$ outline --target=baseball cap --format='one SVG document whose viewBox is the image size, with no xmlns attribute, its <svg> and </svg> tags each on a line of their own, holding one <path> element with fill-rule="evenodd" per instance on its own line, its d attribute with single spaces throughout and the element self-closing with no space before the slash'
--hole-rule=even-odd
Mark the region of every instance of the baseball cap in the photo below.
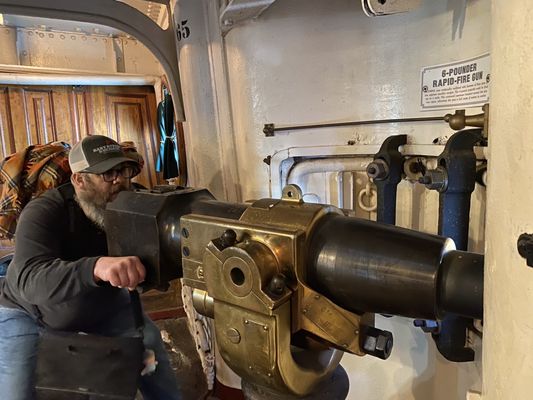
<svg viewBox="0 0 533 400">
<path fill-rule="evenodd" d="M 69 154 L 69 164 L 72 172 L 86 172 L 100 174 L 122 163 L 127 162 L 139 166 L 137 161 L 130 157 L 126 156 L 120 145 L 115 141 L 108 137 L 100 135 L 91 135 L 84 138 L 72 147 Z"/>
</svg>

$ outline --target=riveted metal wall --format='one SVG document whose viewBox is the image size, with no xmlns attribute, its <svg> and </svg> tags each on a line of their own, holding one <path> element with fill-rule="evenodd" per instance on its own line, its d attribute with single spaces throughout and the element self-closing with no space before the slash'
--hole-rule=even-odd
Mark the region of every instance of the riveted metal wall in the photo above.
<svg viewBox="0 0 533 400">
<path fill-rule="evenodd" d="M 21 65 L 58 68 L 93 70 L 111 73 L 117 72 L 115 55 L 113 49 L 112 38 L 100 36 L 92 36 L 78 33 L 60 32 L 52 32 L 30 29 L 18 29 L 18 49 Z"/>
<path fill-rule="evenodd" d="M 17 56 L 16 45 L 17 34 L 15 28 L 5 27 L 0 27 L 0 47 L 2 50 L 0 53 L 0 64 L 18 64 L 18 60 Z"/>
</svg>

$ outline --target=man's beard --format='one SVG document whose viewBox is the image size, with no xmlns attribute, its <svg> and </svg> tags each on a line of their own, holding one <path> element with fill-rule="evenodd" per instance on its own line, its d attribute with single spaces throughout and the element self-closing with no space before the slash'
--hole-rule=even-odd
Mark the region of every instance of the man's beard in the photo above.
<svg viewBox="0 0 533 400">
<path fill-rule="evenodd" d="M 104 221 L 105 210 L 107 203 L 113 200 L 120 191 L 130 190 L 129 182 L 119 185 L 114 185 L 111 192 L 105 192 L 98 190 L 89 177 L 85 181 L 87 189 L 83 190 L 79 190 L 76 192 L 75 199 L 87 217 L 91 221 L 102 230 L 105 230 Z"/>
</svg>

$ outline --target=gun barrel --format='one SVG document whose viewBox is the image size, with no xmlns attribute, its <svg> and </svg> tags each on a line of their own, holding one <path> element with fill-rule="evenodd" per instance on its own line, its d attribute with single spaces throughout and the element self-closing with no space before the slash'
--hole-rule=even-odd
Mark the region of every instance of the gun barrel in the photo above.
<svg viewBox="0 0 533 400">
<path fill-rule="evenodd" d="M 449 312 L 482 319 L 483 277 L 483 255 L 456 251 L 452 241 L 442 237 L 369 221 L 332 214 L 324 217 L 322 222 L 317 226 L 309 243 L 310 255 L 307 280 L 312 287 L 345 309 L 355 312 L 362 311 L 405 316 L 416 318 L 435 319 Z"/>
</svg>

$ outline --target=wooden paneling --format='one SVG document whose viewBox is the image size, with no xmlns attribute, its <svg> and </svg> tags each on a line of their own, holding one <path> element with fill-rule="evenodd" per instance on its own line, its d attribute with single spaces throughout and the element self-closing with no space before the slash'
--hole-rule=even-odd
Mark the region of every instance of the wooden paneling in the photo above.
<svg viewBox="0 0 533 400">
<path fill-rule="evenodd" d="M 72 88 L 69 93 L 70 101 L 70 107 L 72 126 L 72 137 L 71 139 L 73 143 L 77 142 L 82 138 L 90 134 L 89 123 L 89 103 L 90 99 L 86 88 Z"/>
<path fill-rule="evenodd" d="M 155 104 L 155 97 L 153 100 L 150 93 L 129 93 L 125 94 L 112 91 L 105 93 L 107 116 L 108 129 L 111 137 L 119 142 L 130 141 L 134 143 L 138 150 L 143 155 L 145 162 L 145 166 L 136 181 L 150 188 L 157 183 L 157 179 L 155 171 L 155 161 L 157 156 L 154 145 L 155 121 L 155 108 L 150 107 L 151 103 Z"/>
<path fill-rule="evenodd" d="M 139 87 L 101 86 L 32 86 L 28 87 L 14 86 L 0 87 L 0 160 L 6 156 L 33 144 L 42 144 L 54 141 L 64 141 L 72 145 L 87 135 L 98 134 L 109 136 L 118 141 L 132 141 L 145 161 L 145 167 L 135 181 L 147 187 L 160 183 L 161 179 L 155 171 L 155 164 L 158 150 L 159 134 L 156 128 L 156 102 L 153 88 L 148 86 Z"/>
<path fill-rule="evenodd" d="M 54 141 L 57 141 L 57 137 L 53 103 L 53 94 L 52 90 L 32 89 L 23 88 L 23 104 L 26 116 L 27 136 L 30 144 L 43 144 Z"/>
<path fill-rule="evenodd" d="M 70 93 L 70 88 L 63 86 L 59 87 L 55 87 L 51 88 L 51 102 L 53 109 L 52 121 L 54 122 L 55 140 L 62 141 L 68 143 L 72 143 L 76 141 L 73 131 L 72 113 L 68 111 L 71 109 L 71 102 L 69 97 Z"/>
<path fill-rule="evenodd" d="M 31 142 L 29 134 L 27 110 L 24 105 L 24 97 L 23 88 L 19 87 L 8 87 L 7 90 L 10 107 L 10 118 L 11 118 L 14 135 L 14 147 L 13 152 L 21 150 L 28 146 Z"/>
<path fill-rule="evenodd" d="M 11 115 L 10 104 L 9 100 L 8 89 L 4 87 L 5 88 L 0 88 L 0 158 L 3 159 L 14 151 L 15 147 L 13 129 L 11 119 Z"/>
</svg>

